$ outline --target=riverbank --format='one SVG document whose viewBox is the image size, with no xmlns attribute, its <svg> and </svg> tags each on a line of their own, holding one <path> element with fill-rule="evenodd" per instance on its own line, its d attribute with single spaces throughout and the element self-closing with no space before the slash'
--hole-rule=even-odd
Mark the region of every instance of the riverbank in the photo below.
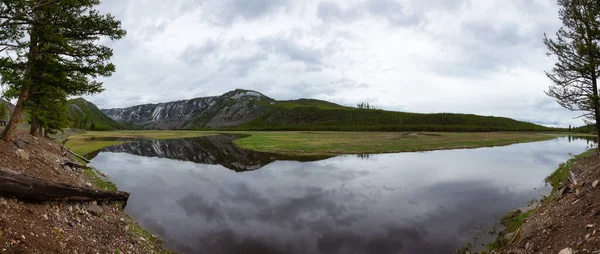
<svg viewBox="0 0 600 254">
<path fill-rule="evenodd" d="M 560 165 L 558 169 L 545 180 L 553 187 L 551 194 L 543 198 L 539 204 L 527 207 L 510 213 L 502 219 L 502 223 L 506 228 L 499 235 L 496 241 L 487 245 L 487 250 L 481 253 L 597 253 L 600 249 L 600 183 L 600 157 L 595 155 L 598 151 L 594 149 L 577 156 Z"/>
<path fill-rule="evenodd" d="M 162 241 L 141 229 L 122 209 L 122 203 L 105 201 L 81 202 L 54 201 L 44 202 L 25 202 L 9 197 L 0 197 L 0 253 L 75 253 L 144 253 L 169 253 L 162 245 Z M 76 161 L 61 150 L 59 145 L 52 140 L 43 138 L 36 138 L 20 130 L 16 135 L 13 142 L 7 142 L 0 140 L 0 162 L 2 168 L 22 173 L 51 183 L 62 184 L 80 188 L 102 190 L 111 189 L 106 186 L 94 185 L 103 177 L 90 169 L 81 169 L 66 167 L 61 163 L 65 160 Z"/>
<path fill-rule="evenodd" d="M 240 131 L 228 133 L 247 135 L 249 136 L 233 142 L 242 148 L 257 151 L 283 154 L 288 155 L 326 155 L 386 153 L 409 152 L 451 149 L 488 147 L 549 140 L 562 135 L 556 134 L 549 134 L 506 132 L 466 133 L 426 133 L 404 132 L 300 132 L 296 131 L 284 132 L 257 132 Z M 81 154 L 87 154 L 108 146 L 129 142 L 136 139 L 171 139 L 195 137 L 220 134 L 223 132 L 193 131 L 113 131 L 109 132 L 88 132 L 71 136 L 65 146 Z"/>
</svg>

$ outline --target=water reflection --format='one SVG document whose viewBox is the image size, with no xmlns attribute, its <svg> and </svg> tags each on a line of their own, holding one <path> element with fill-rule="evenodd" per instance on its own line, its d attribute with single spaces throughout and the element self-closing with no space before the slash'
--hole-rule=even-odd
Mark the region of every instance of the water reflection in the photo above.
<svg viewBox="0 0 600 254">
<path fill-rule="evenodd" d="M 171 140 L 146 140 L 118 145 L 112 146 L 103 149 L 99 152 L 127 153 L 141 156 L 165 158 L 207 164 L 221 165 L 225 167 L 239 172 L 259 169 L 268 164 L 278 160 L 311 161 L 326 159 L 331 157 L 323 156 L 291 156 L 269 153 L 257 152 L 249 150 L 243 149 L 233 144 L 233 141 L 240 137 L 232 135 L 216 135 L 216 136 Z"/>
<path fill-rule="evenodd" d="M 588 147 L 591 148 L 596 147 L 597 145 L 597 138 L 593 136 L 567 136 L 566 138 L 567 138 L 569 142 L 581 141 L 586 141 Z M 562 137 L 564 138 L 566 137 Z"/>
<path fill-rule="evenodd" d="M 184 161 L 163 158 L 141 156 L 107 150 L 101 153 L 91 162 L 109 175 L 121 190 L 132 192 L 126 210 L 143 226 L 164 239 L 169 247 L 187 253 L 450 253 L 496 222 L 503 214 L 524 204 L 548 190 L 541 181 L 560 163 L 568 158 L 567 154 L 583 152 L 587 142 L 581 140 L 569 140 L 565 138 L 536 143 L 521 144 L 504 147 L 379 155 L 370 155 L 367 160 L 354 156 L 345 156 L 311 162 L 275 161 L 258 170 L 240 173 L 225 169 L 231 162 L 218 165 L 222 160 L 213 159 L 206 162 L 188 159 Z M 160 149 L 162 157 L 172 154 L 181 154 L 179 146 L 170 144 Z M 232 154 L 236 161 L 244 160 L 239 153 L 221 149 L 220 156 Z M 195 146 L 189 153 L 197 149 L 201 155 L 205 151 Z M 198 157 L 212 157 L 207 154 Z"/>
</svg>

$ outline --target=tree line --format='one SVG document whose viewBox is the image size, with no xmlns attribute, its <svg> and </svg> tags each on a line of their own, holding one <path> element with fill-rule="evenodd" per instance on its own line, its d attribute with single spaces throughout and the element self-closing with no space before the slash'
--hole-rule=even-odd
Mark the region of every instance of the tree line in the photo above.
<svg viewBox="0 0 600 254">
<path fill-rule="evenodd" d="M 30 134 L 37 136 L 43 131 L 53 133 L 69 125 L 67 113 L 67 97 L 98 93 L 103 91 L 102 84 L 96 78 L 110 76 L 115 70 L 115 66 L 110 62 L 113 52 L 111 48 L 98 43 L 101 38 L 116 40 L 123 38 L 127 32 L 121 28 L 121 23 L 110 14 L 102 14 L 94 8 L 100 4 L 100 0 L 3 0 L 0 4 L 0 83 L 7 88 L 3 95 L 6 99 L 18 99 L 12 115 L 0 137 L 7 141 L 11 139 L 23 113 L 27 111 L 30 118 L 31 127 Z"/>
<path fill-rule="evenodd" d="M 351 108 L 321 108 L 317 106 L 282 107 L 276 106 L 260 117 L 250 122 L 237 127 L 228 128 L 239 130 L 311 130 L 334 131 L 410 131 L 479 132 L 502 131 L 563 131 L 560 129 L 556 129 L 503 117 L 482 116 L 469 114 L 455 114 L 449 113 L 425 114 Z"/>
</svg>

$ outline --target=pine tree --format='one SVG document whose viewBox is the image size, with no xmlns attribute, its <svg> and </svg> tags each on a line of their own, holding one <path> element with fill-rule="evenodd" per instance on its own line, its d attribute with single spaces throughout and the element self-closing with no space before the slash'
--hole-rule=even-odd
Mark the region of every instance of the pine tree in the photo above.
<svg viewBox="0 0 600 254">
<path fill-rule="evenodd" d="M 551 39 L 544 35 L 544 42 L 551 54 L 555 55 L 558 60 L 551 72 L 546 73 L 553 83 L 545 93 L 554 98 L 563 107 L 573 111 L 581 111 L 587 122 L 594 124 L 600 138 L 600 105 L 597 80 L 600 73 L 600 48 L 598 44 L 600 39 L 600 6 L 596 0 L 558 0 L 559 9 L 559 16 L 563 24 L 556 34 L 556 39 Z"/>
<path fill-rule="evenodd" d="M 10 120 L 0 138 L 10 140 L 28 100 L 31 91 L 39 93 L 33 103 L 66 100 L 66 96 L 89 94 L 102 91 L 102 83 L 90 79 L 100 76 L 110 76 L 116 69 L 109 61 L 113 53 L 111 49 L 96 42 L 103 36 L 114 40 L 122 38 L 125 34 L 119 21 L 109 14 L 101 14 L 93 8 L 99 4 L 98 0 L 6 0 L 0 3 L 0 46 L 5 46 L 1 50 L 12 52 L 0 59 L 0 67 L 1 83 L 9 86 L 10 90 L 19 90 L 17 104 Z M 40 116 L 34 112 L 34 121 L 39 122 Z M 40 108 L 41 105 L 29 106 L 33 109 Z"/>
</svg>

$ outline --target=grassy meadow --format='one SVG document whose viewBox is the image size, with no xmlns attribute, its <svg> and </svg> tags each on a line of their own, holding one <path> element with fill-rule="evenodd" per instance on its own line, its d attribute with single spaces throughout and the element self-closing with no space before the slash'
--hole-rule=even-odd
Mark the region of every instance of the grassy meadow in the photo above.
<svg viewBox="0 0 600 254">
<path fill-rule="evenodd" d="M 226 133 L 243 134 L 250 136 L 235 141 L 235 144 L 243 148 L 257 151 L 277 153 L 291 155 L 325 155 L 381 153 L 408 152 L 498 146 L 520 143 L 548 140 L 556 138 L 559 134 L 547 134 L 508 132 L 454 133 L 421 133 L 399 132 L 304 132 L 300 131 L 278 132 L 263 132 L 241 131 L 220 132 L 210 131 L 123 131 L 89 132 L 73 135 L 65 145 L 79 154 L 87 154 L 108 146 L 129 142 L 135 139 L 172 139 L 196 137 Z"/>
</svg>

